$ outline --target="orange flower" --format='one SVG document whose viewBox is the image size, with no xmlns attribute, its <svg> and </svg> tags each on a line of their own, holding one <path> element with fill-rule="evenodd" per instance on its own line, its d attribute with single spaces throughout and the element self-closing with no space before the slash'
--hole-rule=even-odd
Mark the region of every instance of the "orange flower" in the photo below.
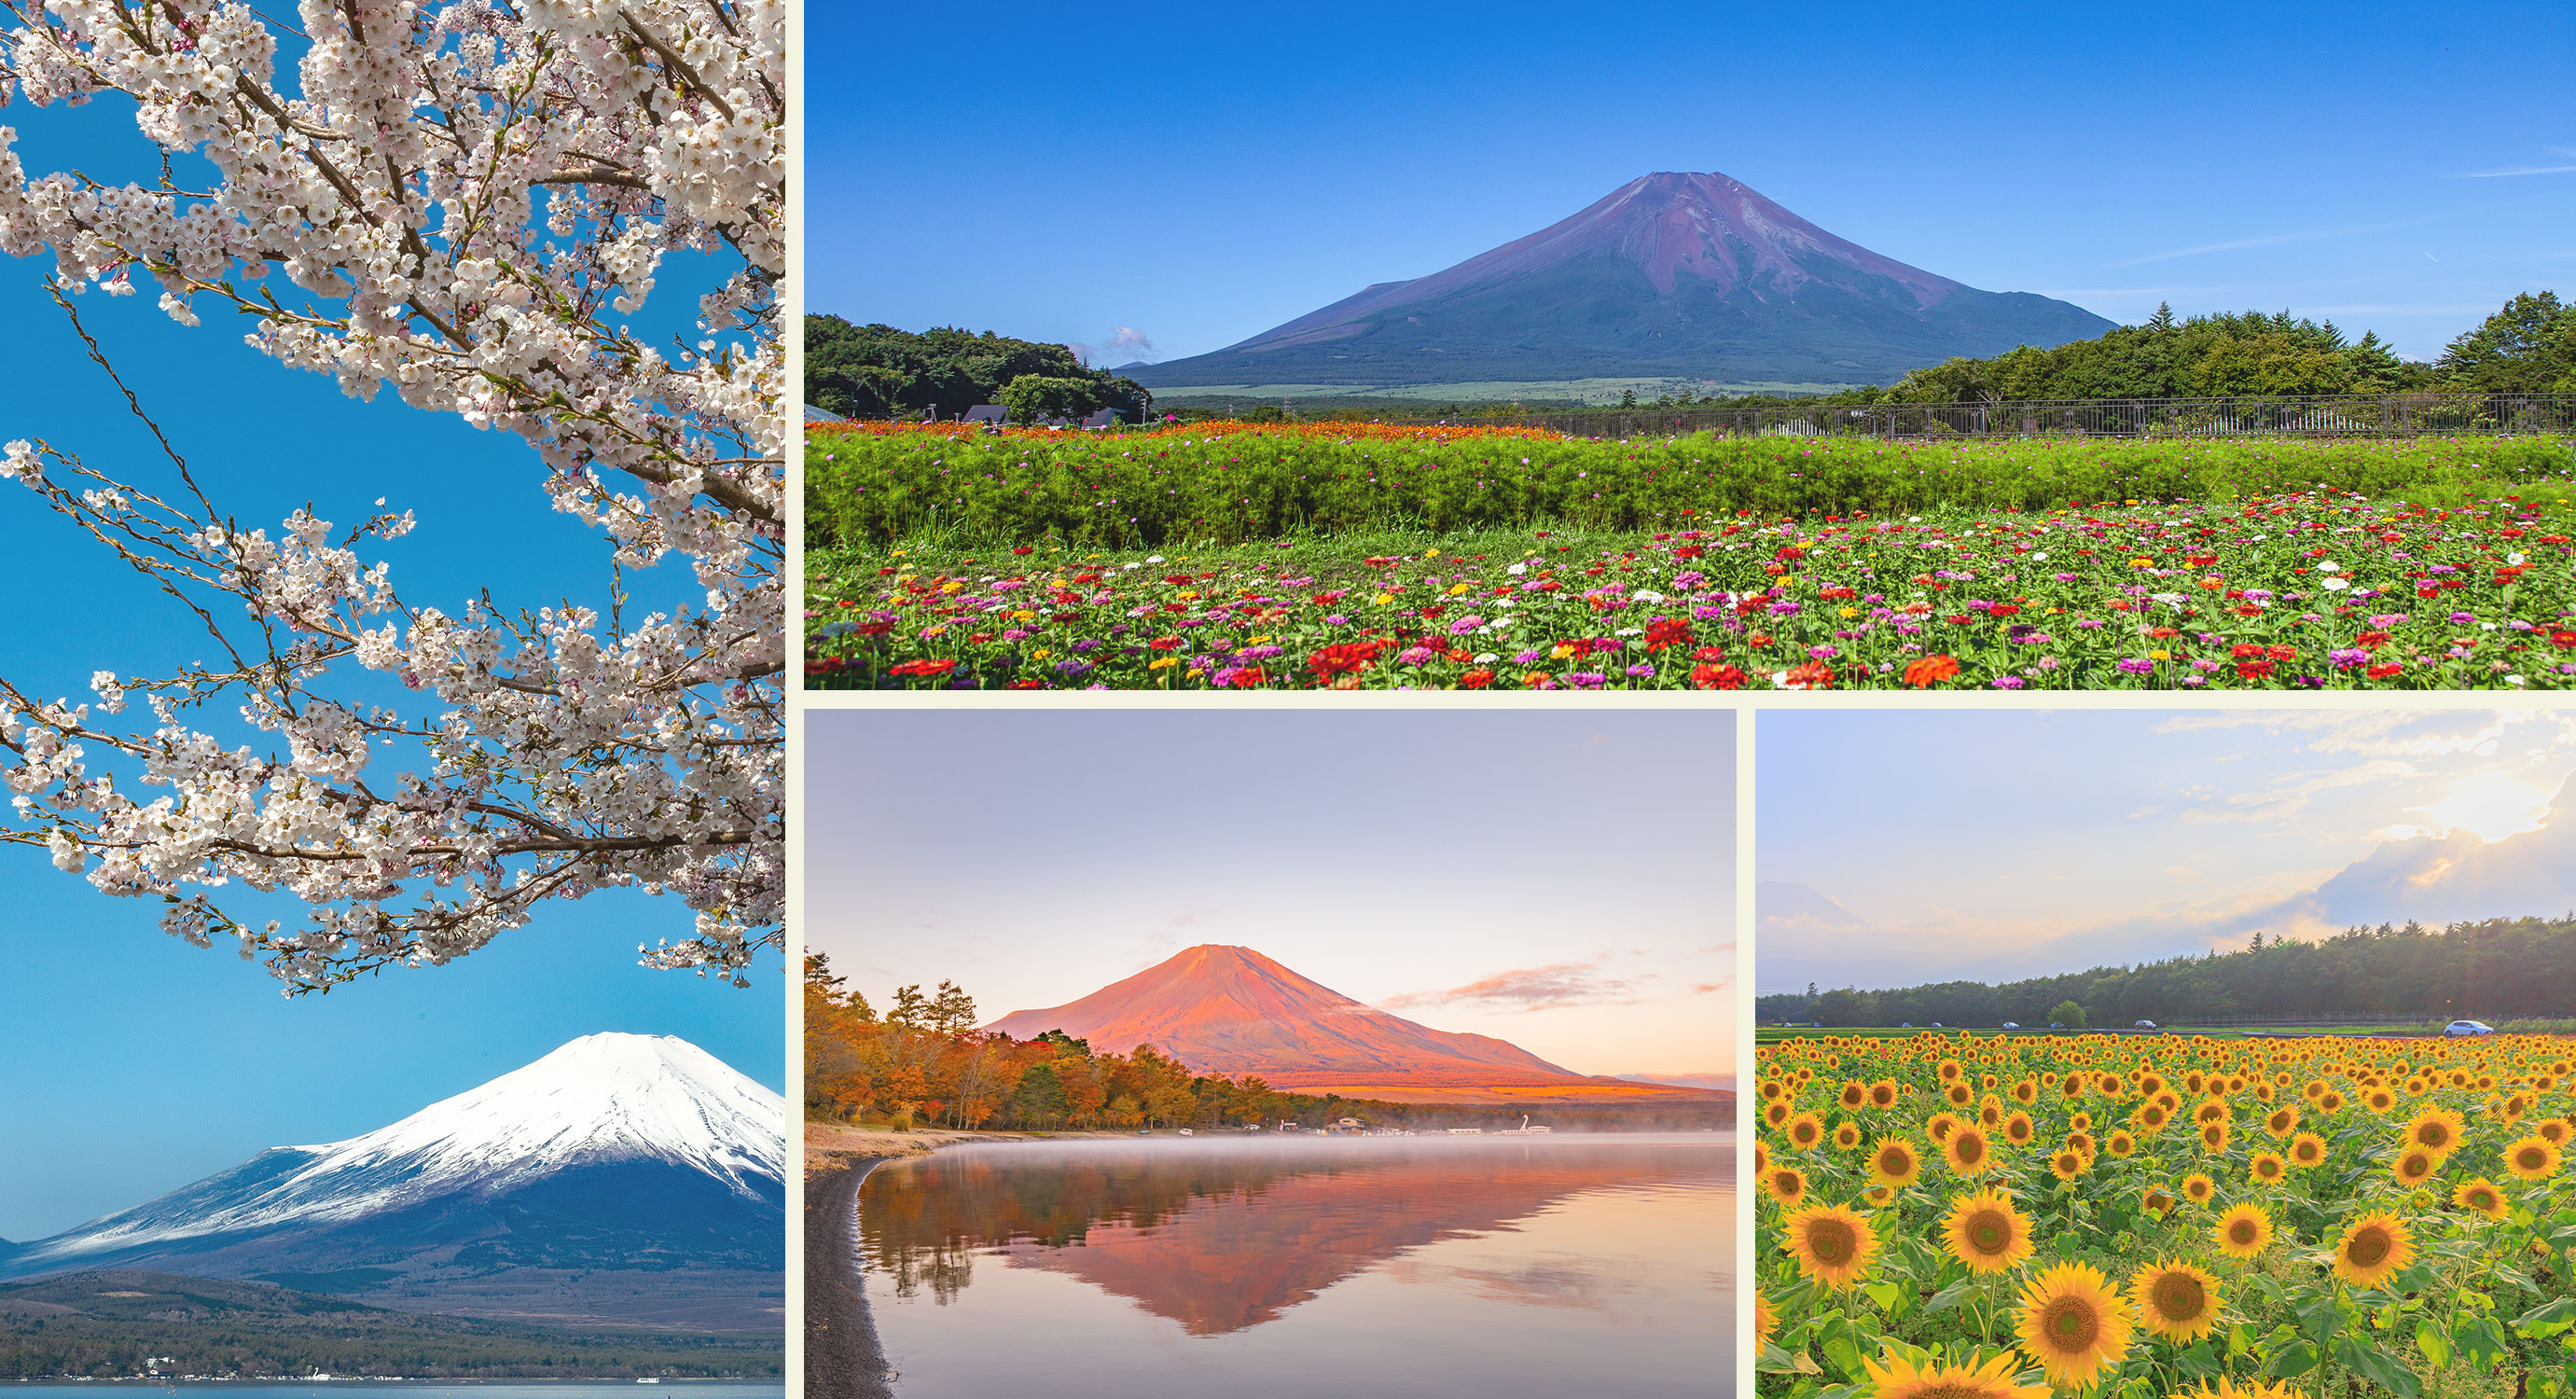
<svg viewBox="0 0 2576 1399">
<path fill-rule="evenodd" d="M 1910 663 L 1904 668 L 1903 679 L 1910 687 L 1927 688 L 1954 678 L 1959 673 L 1960 665 L 1953 656 L 1941 654 L 1921 658 Z"/>
</svg>

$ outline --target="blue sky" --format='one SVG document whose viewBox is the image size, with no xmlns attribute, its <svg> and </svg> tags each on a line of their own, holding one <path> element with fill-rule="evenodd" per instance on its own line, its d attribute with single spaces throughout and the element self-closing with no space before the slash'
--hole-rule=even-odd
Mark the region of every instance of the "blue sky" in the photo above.
<svg viewBox="0 0 2576 1399">
<path fill-rule="evenodd" d="M 690 914 L 676 903 L 624 895 L 553 907 L 536 925 L 454 965 L 379 976 L 324 996 L 285 1001 L 262 970 L 223 951 L 195 951 L 157 931 L 155 907 L 98 897 L 35 850 L 0 846 L 0 959 L 13 973 L 0 993 L 0 1060 L 11 1076 L 0 1143 L 0 1239 L 40 1237 L 220 1169 L 270 1145 L 327 1141 L 365 1131 L 529 1061 L 579 1034 L 612 1029 L 681 1034 L 775 1089 L 784 1085 L 784 992 L 774 959 L 747 991 L 632 966 L 637 941 L 686 934 Z M 299 503 L 345 525 L 368 514 L 378 496 L 417 513 L 420 528 L 382 551 L 407 599 L 456 611 L 485 584 L 506 604 L 601 598 L 608 555 L 596 532 L 548 508 L 536 455 L 522 442 L 402 405 L 389 391 L 371 405 L 343 397 L 330 377 L 288 370 L 242 345 L 243 328 L 209 311 L 197 330 L 171 323 L 145 293 L 79 298 L 84 319 L 222 507 L 271 530 Z M 84 699 L 94 669 L 145 675 L 207 655 L 200 631 L 12 485 L 0 482 L 0 549 L 21 584 L 0 623 L 0 669 L 36 694 Z M 51 260 L 0 260 L 0 440 L 44 437 L 114 474 L 166 486 L 173 474 L 41 289 Z M 105 101 L 77 111 L 10 108 L 30 173 L 78 167 L 105 179 L 149 178 L 126 112 Z M 645 598 L 676 594 L 686 574 L 667 567 L 636 583 Z M 659 293 L 686 312 L 695 291 L 666 278 Z"/>
<path fill-rule="evenodd" d="M 1860 245 L 1984 289 L 2045 292 L 2131 324 L 2168 299 L 2179 312 L 2283 308 L 2373 330 L 2423 359 L 2522 289 L 2576 290 L 2576 119 L 2550 75 L 2576 59 L 2576 11 L 2550 4 L 2360 4 L 1933 7 L 1860 3 L 1817 16 L 1775 6 L 1637 4 L 1602 13 L 1530 6 L 985 6 L 968 26 L 937 7 L 811 6 L 804 222 L 809 309 L 918 330 L 938 323 L 1100 346 L 1128 326 L 1166 358 L 1214 350 L 1379 282 L 1421 276 L 1552 223 L 1649 170 L 1721 170 Z"/>
<path fill-rule="evenodd" d="M 985 1019 L 1064 1004 L 1201 943 L 1248 945 L 1329 988 L 1442 1030 L 1494 1034 L 1584 1074 L 1731 1072 L 1734 955 L 1734 725 L 1726 711 L 1191 711 L 1160 709 L 1034 712 L 809 711 L 804 727 L 806 940 L 879 1007 L 894 986 L 953 979 L 975 996 Z"/>
<path fill-rule="evenodd" d="M 2576 790 L 2561 791 L 2576 768 L 2576 715 L 2554 710 L 2017 711 L 1764 711 L 1757 722 L 1756 991 L 1909 985 L 1952 978 L 2011 979 L 2244 946 L 2255 931 L 2317 939 L 2354 925 L 2563 914 L 2576 906 Z"/>
</svg>

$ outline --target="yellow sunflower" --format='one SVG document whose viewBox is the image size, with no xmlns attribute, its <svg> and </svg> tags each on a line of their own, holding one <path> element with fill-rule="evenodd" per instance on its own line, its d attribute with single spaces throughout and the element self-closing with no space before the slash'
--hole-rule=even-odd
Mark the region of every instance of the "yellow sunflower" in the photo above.
<svg viewBox="0 0 2576 1399">
<path fill-rule="evenodd" d="M 2224 1121 L 2209 1121 L 2202 1124 L 2199 1129 L 2199 1139 L 2202 1151 L 2210 1155 L 2220 1155 L 2225 1153 L 2229 1144 L 2231 1133 L 2230 1125 Z"/>
<path fill-rule="evenodd" d="M 2021 1294 L 2022 1307 L 2016 1318 L 2023 1352 L 2041 1365 L 2052 1386 L 2082 1389 L 2119 1362 L 2129 1346 L 2133 1328 L 2125 1306 L 2103 1274 L 2091 1265 L 2067 1262 L 2049 1268 L 2030 1281 Z"/>
<path fill-rule="evenodd" d="M 1783 1250 L 1792 1254 L 1799 1270 L 1809 1278 L 1837 1289 L 1848 1287 L 1864 1273 L 1879 1244 L 1865 1217 L 1841 1205 L 1818 1204 L 1795 1211 L 1784 1220 Z"/>
<path fill-rule="evenodd" d="M 2207 1174 L 2195 1173 L 2185 1178 L 2182 1187 L 2183 1195 L 2194 1204 L 2205 1204 L 2210 1202 L 2214 1195 L 2215 1183 Z"/>
<path fill-rule="evenodd" d="M 1813 1149 L 1825 1139 L 1825 1128 L 1821 1119 L 1815 1112 L 1810 1111 L 1797 1114 L 1788 1122 L 1784 1134 L 1792 1145 L 1802 1150 Z"/>
<path fill-rule="evenodd" d="M 2178 1202 L 2172 1194 L 2158 1186 L 2150 1186 L 2144 1192 L 2141 1199 L 2141 1209 L 2161 1216 L 2177 1208 Z"/>
<path fill-rule="evenodd" d="M 1869 1087 L 1855 1080 L 1844 1082 L 1838 1096 L 1838 1101 L 1845 1110 L 1859 1110 L 1869 1099 Z"/>
<path fill-rule="evenodd" d="M 1880 1138 L 1872 1148 L 1870 1160 L 1871 1175 L 1879 1183 L 1893 1187 L 1900 1187 L 1913 1183 L 1919 1176 L 1921 1168 L 1921 1154 L 1912 1142 L 1902 1137 L 1889 1136 Z"/>
<path fill-rule="evenodd" d="M 1868 1091 L 1868 1102 L 1871 1107 L 1882 1110 L 1891 1108 L 1896 1101 L 1898 1094 L 1897 1084 L 1891 1079 L 1883 1079 L 1871 1085 Z"/>
<path fill-rule="evenodd" d="M 2115 1158 L 2126 1158 L 2135 1152 L 2137 1145 L 2135 1138 L 2126 1130 L 2119 1130 L 2111 1133 L 2106 1142 L 2106 1149 Z"/>
<path fill-rule="evenodd" d="M 1804 1173 L 1795 1167 L 1774 1166 L 1764 1176 L 1764 1187 L 1773 1199 L 1784 1206 L 1794 1208 L 1804 1200 L 1807 1190 L 1807 1181 Z"/>
<path fill-rule="evenodd" d="M 2356 1287 L 2372 1288 L 2412 1262 L 2415 1252 L 2408 1229 L 2392 1213 L 2378 1212 L 2366 1215 L 2349 1226 L 2334 1248 L 2333 1271 L 2337 1277 Z"/>
<path fill-rule="evenodd" d="M 2273 1110 L 2265 1119 L 2265 1129 L 2277 1139 L 2288 1139 L 2297 1128 L 2300 1120 L 2299 1114 L 2294 1107 L 2284 1106 Z"/>
<path fill-rule="evenodd" d="M 2215 1277 L 2190 1263 L 2158 1261 L 2142 1265 L 2131 1278 L 2130 1299 L 2151 1334 L 2184 1345 L 2214 1331 L 2222 1302 Z"/>
<path fill-rule="evenodd" d="M 1769 1159 L 1767 1143 L 1757 1140 L 1755 1147 L 1755 1173 L 1757 1178 L 1766 1174 L 1769 1167 Z"/>
<path fill-rule="evenodd" d="M 2284 1177 L 2287 1167 L 2283 1157 L 2275 1153 L 2263 1152 L 2254 1154 L 2249 1163 L 2249 1171 L 2255 1180 L 2265 1183 L 2277 1183 Z"/>
<path fill-rule="evenodd" d="M 2015 1112 L 2006 1119 L 2002 1129 L 2006 1138 L 2016 1146 L 2027 1145 L 2035 1136 L 2035 1127 L 2029 1116 L 2021 1112 Z"/>
<path fill-rule="evenodd" d="M 2273 1226 L 2266 1212 L 2257 1204 L 2241 1203 L 2229 1209 L 2213 1227 L 2213 1238 L 2223 1253 L 2240 1261 L 2256 1257 L 2268 1247 L 2273 1235 Z"/>
<path fill-rule="evenodd" d="M 1854 1124 L 1845 1122 L 1837 1125 L 1833 1135 L 1833 1140 L 1837 1149 L 1847 1151 L 1859 1146 L 1861 1138 L 1860 1129 Z"/>
<path fill-rule="evenodd" d="M 1949 1134 L 1962 1124 L 1956 1116 L 1945 1111 L 1935 1114 L 1925 1122 L 1925 1133 L 1936 1145 L 1946 1141 Z"/>
<path fill-rule="evenodd" d="M 2007 1270 L 2029 1257 L 2035 1249 L 2027 1220 L 2018 1214 L 2008 1197 L 1991 1189 L 1954 1198 L 1944 1226 L 1944 1249 L 1975 1273 L 1991 1274 Z"/>
<path fill-rule="evenodd" d="M 1757 1348 L 1768 1346 L 1777 1326 L 1777 1317 L 1765 1295 L 1757 1289 L 1755 1301 L 1755 1323 Z"/>
<path fill-rule="evenodd" d="M 2540 1181 L 2556 1173 L 2561 1163 L 2561 1147 L 2544 1137 L 2535 1135 L 2516 1142 L 2504 1153 L 2504 1165 L 2517 1177 L 2526 1181 Z"/>
<path fill-rule="evenodd" d="M 1876 1184 L 1864 1189 L 1862 1199 L 1871 1207 L 1884 1207 L 1896 1198 L 1896 1188 L 1883 1184 Z"/>
<path fill-rule="evenodd" d="M 2176 1391 L 2172 1399 L 2305 1399 L 2304 1395 L 2285 1381 L 2262 1382 L 2251 1380 L 2241 1387 L 2231 1377 L 2223 1377 L 2214 1382 L 2205 1382 L 2198 1388 Z"/>
<path fill-rule="evenodd" d="M 2327 1145 L 2322 1137 L 2313 1132 L 2300 1132 L 2291 1141 L 2289 1147 L 2289 1161 L 2294 1166 L 2302 1168 L 2311 1167 L 2321 1164 L 2327 1153 Z"/>
<path fill-rule="evenodd" d="M 2461 1142 L 2464 1129 L 2464 1118 L 2460 1113 L 2435 1105 L 2428 1105 L 2411 1120 L 2406 1129 L 2405 1143 L 2431 1153 L 2437 1162 L 2457 1149 Z"/>
<path fill-rule="evenodd" d="M 2459 1207 L 2483 1214 L 2492 1219 L 2502 1219 L 2506 1208 L 2502 1191 L 2492 1182 L 2482 1177 L 2461 1183 L 2452 1194 L 2452 1202 Z"/>
<path fill-rule="evenodd" d="M 2050 1170 L 2059 1180 L 2072 1181 L 2083 1175 L 2090 1165 L 2090 1159 L 2082 1153 L 2071 1148 L 2062 1148 L 2050 1157 Z"/>
<path fill-rule="evenodd" d="M 1981 1175 L 1992 1167 L 1991 1153 L 1985 1133 L 1979 1128 L 1963 1125 L 1954 1129 L 1941 1146 L 1945 1162 L 1956 1175 L 1972 1177 Z"/>
<path fill-rule="evenodd" d="M 2421 1184 L 2435 1173 L 2439 1164 L 2439 1157 L 2429 1149 L 2419 1146 L 2409 1146 L 2400 1151 L 2391 1165 L 2392 1176 L 2401 1184 L 2412 1186 Z"/>
<path fill-rule="evenodd" d="M 2007 1352 L 1973 1368 L 1964 1365 L 1946 1366 L 1937 1361 L 1919 1369 L 1902 1356 L 1887 1354 L 1885 1367 L 1864 1358 L 1863 1364 L 1872 1383 L 1874 1399 L 2050 1399 L 2052 1392 L 2048 1386 L 2020 1386 L 2012 1383 L 2018 1367 L 2015 1356 Z"/>
</svg>

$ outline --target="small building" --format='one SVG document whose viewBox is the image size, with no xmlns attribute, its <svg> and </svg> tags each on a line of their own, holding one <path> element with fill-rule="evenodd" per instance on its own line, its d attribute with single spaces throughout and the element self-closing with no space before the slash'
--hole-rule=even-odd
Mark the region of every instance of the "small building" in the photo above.
<svg viewBox="0 0 2576 1399">
<path fill-rule="evenodd" d="M 1082 418 L 1077 425 L 1084 430 L 1104 430 L 1118 424 L 1121 420 L 1118 411 L 1113 408 L 1102 408 Z"/>
<path fill-rule="evenodd" d="M 1360 1120 L 1353 1117 L 1342 1117 L 1334 1124 L 1339 1128 L 1346 1130 L 1356 1130 L 1362 1127 Z"/>
<path fill-rule="evenodd" d="M 964 423 L 977 424 L 998 428 L 1008 420 L 1008 409 L 1001 405 L 986 404 L 970 407 L 959 420 Z"/>
</svg>

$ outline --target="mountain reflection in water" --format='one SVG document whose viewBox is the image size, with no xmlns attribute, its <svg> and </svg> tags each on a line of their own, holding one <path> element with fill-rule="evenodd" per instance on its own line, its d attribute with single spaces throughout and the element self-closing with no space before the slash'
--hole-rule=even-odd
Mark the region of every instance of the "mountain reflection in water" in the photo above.
<svg viewBox="0 0 2576 1399">
<path fill-rule="evenodd" d="M 1362 1273 L 1468 1308 L 1493 1303 L 1599 1315 L 1633 1327 L 1660 1317 L 1698 1334 L 1699 1355 L 1731 1354 L 1731 1254 L 1716 1243 L 1731 1232 L 1732 1136 L 1708 1134 L 1682 1137 L 1223 1139 L 1005 1144 L 956 1148 L 880 1166 L 861 1190 L 859 1239 L 872 1293 L 898 1304 L 878 1310 L 890 1352 L 905 1349 L 903 1302 L 921 1297 L 973 1311 L 977 1264 L 1039 1270 L 1077 1280 L 1206 1339 L 1257 1329 Z M 1427 1247 L 1471 1238 L 1484 1243 L 1471 1251 Z M 995 1317 L 995 1339 L 1008 1336 L 1009 1318 Z"/>
</svg>

